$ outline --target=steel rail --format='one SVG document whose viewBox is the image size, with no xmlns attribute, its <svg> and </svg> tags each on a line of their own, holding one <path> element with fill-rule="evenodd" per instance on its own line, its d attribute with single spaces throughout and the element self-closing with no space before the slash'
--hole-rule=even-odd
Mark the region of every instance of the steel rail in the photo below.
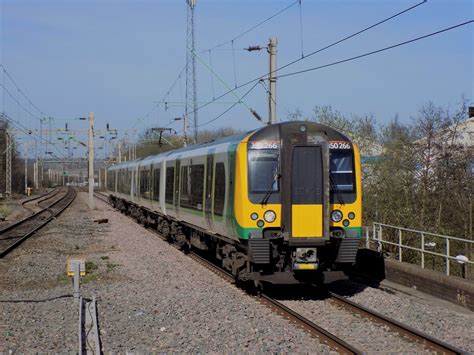
<svg viewBox="0 0 474 355">
<path fill-rule="evenodd" d="M 341 354 L 362 354 L 362 351 L 352 346 L 343 340 L 319 326 L 305 317 L 298 313 L 271 297 L 263 293 L 257 296 L 253 296 L 244 290 L 249 295 L 257 299 L 262 304 L 269 308 L 280 315 L 284 318 L 300 326 L 312 336 L 320 340 L 324 344 Z M 234 276 L 196 253 L 190 251 L 189 256 L 200 264 L 230 282 L 235 283 Z"/>
<path fill-rule="evenodd" d="M 353 310 L 377 323 L 387 325 L 413 340 L 425 344 L 428 349 L 445 354 L 468 354 L 467 352 L 415 329 L 351 301 L 333 292 L 328 292 L 330 299 L 345 307 Z M 259 297 L 254 295 L 260 302 L 278 313 L 287 319 L 297 324 L 310 334 L 320 340 L 326 345 L 342 354 L 363 354 L 364 352 L 354 347 L 341 339 L 280 302 L 263 293 Z M 203 266 L 230 282 L 235 284 L 235 280 L 234 276 L 200 255 L 191 251 L 187 255 Z M 100 193 L 93 194 L 104 203 L 110 204 L 106 196 Z M 148 229 L 157 235 L 162 240 L 167 241 L 167 239 L 161 235 L 156 230 Z M 136 222 L 135 218 L 131 217 Z"/>
<path fill-rule="evenodd" d="M 285 318 L 300 326 L 313 337 L 317 338 L 326 345 L 342 354 L 362 354 L 363 352 L 347 343 L 333 334 L 327 331 L 313 322 L 265 294 L 262 294 L 258 296 L 253 296 L 255 298 L 261 303 Z M 227 281 L 231 283 L 235 284 L 235 280 L 234 276 L 200 255 L 191 251 L 187 255 L 198 263 Z M 108 204 L 108 199 L 102 193 L 96 193 L 93 195 L 100 200 Z M 160 239 L 167 241 L 165 237 L 164 237 L 155 230 L 151 229 Z M 248 291 L 244 291 L 247 295 L 251 296 Z"/>
<path fill-rule="evenodd" d="M 40 223 L 33 225 L 33 228 L 28 228 L 26 232 L 16 236 L 5 237 L 0 239 L 0 242 L 4 242 L 8 239 L 14 240 L 0 251 L 0 258 L 2 258 L 17 247 L 32 235 L 43 227 L 65 210 L 74 200 L 76 196 L 75 189 L 69 188 L 65 195 L 40 211 L 29 216 L 19 222 L 4 229 L 0 233 L 4 233 L 6 231 L 11 231 L 19 227 L 23 228 L 28 225 L 27 222 L 33 223 L 38 222 Z M 42 218 L 41 214 L 43 214 L 48 211 L 50 214 L 47 218 Z M 59 208 L 53 210 L 53 208 L 59 206 Z M 62 205 L 63 201 L 66 204 Z"/>
<path fill-rule="evenodd" d="M 12 229 L 16 228 L 26 222 L 30 220 L 36 216 L 42 213 L 50 207 L 56 203 L 54 201 L 52 204 L 38 211 L 34 212 L 31 214 L 7 226 L 0 230 L 0 235 Z M 60 191 L 60 189 L 58 189 L 58 191 L 53 195 L 43 200 L 44 201 L 57 195 Z M 25 201 L 27 202 L 31 202 L 31 200 L 29 201 Z M 41 196 L 42 197 L 45 195 Z"/>
<path fill-rule="evenodd" d="M 330 291 L 328 291 L 331 300 L 345 308 L 356 312 L 361 315 L 371 319 L 373 321 L 380 324 L 386 325 L 416 342 L 424 344 L 427 348 L 438 353 L 449 354 L 467 354 L 469 353 L 443 341 L 435 338 L 410 326 L 405 325 L 400 322 L 352 301 L 340 295 Z"/>
<path fill-rule="evenodd" d="M 56 195 L 61 190 L 58 188 L 54 188 L 56 189 L 53 189 L 44 194 L 22 201 L 21 204 L 23 206 L 28 203 L 38 200 L 49 195 L 51 195 L 47 198 L 50 198 Z M 37 203 L 41 202 L 42 201 L 38 201 Z M 54 193 L 54 194 L 51 193 L 55 192 Z"/>
</svg>

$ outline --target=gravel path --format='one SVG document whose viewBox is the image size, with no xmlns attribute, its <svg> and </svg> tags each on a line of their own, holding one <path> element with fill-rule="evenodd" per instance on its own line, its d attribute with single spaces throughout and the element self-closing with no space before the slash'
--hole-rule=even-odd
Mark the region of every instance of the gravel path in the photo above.
<svg viewBox="0 0 474 355">
<path fill-rule="evenodd" d="M 245 295 L 237 289 L 124 216 L 97 200 L 97 211 L 87 212 L 87 195 L 81 192 L 71 207 L 56 221 L 0 262 L 1 305 L 0 352 L 11 350 L 21 353 L 42 352 L 77 352 L 77 310 L 71 298 L 63 298 L 41 302 L 12 303 L 7 300 L 42 300 L 72 293 L 70 282 L 64 275 L 66 255 L 85 255 L 88 262 L 89 273 L 83 280 L 81 292 L 88 297 L 97 296 L 102 341 L 105 352 L 197 352 L 208 353 L 249 352 L 253 353 L 272 352 L 320 353 L 328 350 L 310 336 Z M 99 218 L 108 218 L 110 223 L 98 224 L 92 221 Z"/>
</svg>

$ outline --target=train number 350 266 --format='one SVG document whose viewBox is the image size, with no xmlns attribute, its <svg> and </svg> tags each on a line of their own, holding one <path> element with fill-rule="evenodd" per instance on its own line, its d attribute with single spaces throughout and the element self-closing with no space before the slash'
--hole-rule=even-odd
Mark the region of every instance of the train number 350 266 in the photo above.
<svg viewBox="0 0 474 355">
<path fill-rule="evenodd" d="M 349 142 L 339 141 L 332 141 L 330 142 L 329 143 L 329 149 L 351 149 L 350 143 Z"/>
</svg>

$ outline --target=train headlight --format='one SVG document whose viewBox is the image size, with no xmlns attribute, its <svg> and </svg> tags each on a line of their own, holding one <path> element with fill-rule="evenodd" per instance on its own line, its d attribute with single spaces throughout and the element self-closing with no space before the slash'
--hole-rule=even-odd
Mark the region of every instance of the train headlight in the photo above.
<svg viewBox="0 0 474 355">
<path fill-rule="evenodd" d="M 250 217 L 251 217 L 252 220 L 257 220 L 258 218 L 258 214 L 254 212 L 255 213 L 252 213 Z"/>
<path fill-rule="evenodd" d="M 264 220 L 269 223 L 271 223 L 275 221 L 276 219 L 276 213 L 274 211 L 270 210 L 269 210 L 264 213 Z"/>
<path fill-rule="evenodd" d="M 342 212 L 338 210 L 334 210 L 331 214 L 331 220 L 334 222 L 339 222 L 341 221 L 343 217 L 343 213 Z"/>
<path fill-rule="evenodd" d="M 355 214 L 352 212 L 351 211 L 348 215 L 348 217 L 351 221 L 352 220 L 355 218 Z"/>
</svg>

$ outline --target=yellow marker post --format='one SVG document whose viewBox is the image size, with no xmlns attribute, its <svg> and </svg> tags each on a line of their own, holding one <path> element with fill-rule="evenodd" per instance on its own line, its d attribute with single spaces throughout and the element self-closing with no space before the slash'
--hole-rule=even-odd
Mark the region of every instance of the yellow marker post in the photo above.
<svg viewBox="0 0 474 355">
<path fill-rule="evenodd" d="M 81 258 L 67 258 L 66 267 L 66 273 L 68 277 L 73 277 L 74 295 L 74 299 L 76 303 L 79 301 L 80 293 L 80 277 L 86 275 L 85 259 Z"/>
</svg>

